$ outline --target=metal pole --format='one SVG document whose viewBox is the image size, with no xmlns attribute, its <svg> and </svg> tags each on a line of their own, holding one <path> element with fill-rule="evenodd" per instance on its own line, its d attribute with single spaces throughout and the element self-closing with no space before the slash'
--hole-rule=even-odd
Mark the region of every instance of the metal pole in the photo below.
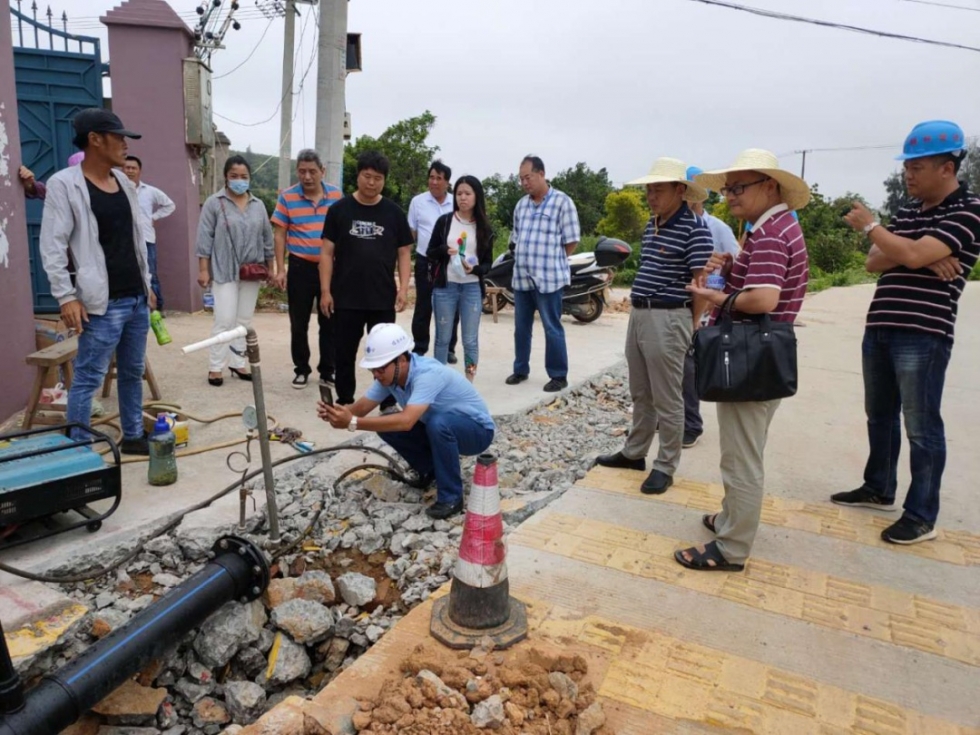
<svg viewBox="0 0 980 735">
<path fill-rule="evenodd" d="M 280 542 L 280 535 L 278 511 L 274 484 L 267 417 L 262 384 L 259 346 L 256 332 L 249 326 L 246 338 L 246 347 L 252 377 L 253 389 L 257 418 L 257 425 L 267 502 L 267 509 L 269 524 L 269 540 L 274 543 Z"/>
<path fill-rule="evenodd" d="M 801 178 L 805 178 L 805 172 L 806 160 L 807 150 L 803 149 L 802 152 Z"/>
<path fill-rule="evenodd" d="M 344 144 L 343 132 L 346 107 L 345 100 L 348 0 L 321 0 L 318 49 L 317 104 L 315 145 L 325 164 L 327 182 L 339 187 L 342 182 Z"/>
<path fill-rule="evenodd" d="M 278 187 L 280 191 L 288 187 L 291 182 L 291 138 L 293 95 L 293 70 L 296 6 L 294 0 L 287 0 L 285 11 L 285 25 L 282 70 L 282 92 L 278 178 Z"/>
</svg>

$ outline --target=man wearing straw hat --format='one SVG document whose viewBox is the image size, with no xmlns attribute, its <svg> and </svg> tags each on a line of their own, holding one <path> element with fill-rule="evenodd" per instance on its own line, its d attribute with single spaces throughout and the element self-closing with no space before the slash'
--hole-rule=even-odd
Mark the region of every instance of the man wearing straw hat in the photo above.
<svg viewBox="0 0 980 735">
<path fill-rule="evenodd" d="M 880 533 L 885 542 L 908 545 L 936 538 L 935 526 L 940 506 L 940 487 L 946 459 L 946 444 L 941 408 L 944 379 L 952 348 L 958 301 L 970 272 L 980 257 L 980 199 L 956 178 L 966 152 L 963 130 L 953 122 L 937 120 L 918 124 L 906 139 L 902 156 L 906 184 L 913 202 L 900 210 L 885 228 L 859 201 L 845 218 L 849 225 L 868 236 L 872 244 L 866 263 L 867 271 L 881 273 L 869 310 L 862 348 L 865 402 L 870 450 L 861 487 L 830 496 L 833 503 L 890 511 L 896 509 L 897 469 L 901 439 L 900 414 L 904 420 L 910 446 L 911 479 L 901 518 Z"/>
<path fill-rule="evenodd" d="M 714 188 L 724 195 L 732 215 L 755 224 L 738 255 L 714 253 L 701 276 L 688 289 L 719 308 L 731 294 L 738 293 L 730 303 L 735 321 L 767 313 L 773 321 L 793 322 L 801 308 L 808 283 L 808 258 L 802 230 L 791 212 L 808 204 L 811 191 L 804 180 L 780 168 L 777 157 L 766 150 L 750 149 L 742 152 L 731 167 L 698 175 L 694 179 L 702 186 Z M 721 512 L 703 517 L 702 524 L 716 535 L 715 542 L 674 552 L 677 563 L 694 570 L 717 571 L 742 571 L 752 547 L 760 520 L 764 488 L 764 451 L 769 428 L 780 400 L 752 402 L 717 403 L 721 456 L 721 471 L 725 491 Z M 727 279 L 723 292 L 705 288 L 706 275 L 718 271 Z"/>
<path fill-rule="evenodd" d="M 659 426 L 659 450 L 651 472 L 639 489 L 645 494 L 661 494 L 669 488 L 680 461 L 684 429 L 683 377 L 685 357 L 706 302 L 700 295 L 693 297 L 685 288 L 701 272 L 712 253 L 712 236 L 705 223 L 693 213 L 687 202 L 700 202 L 707 198 L 706 189 L 686 178 L 686 166 L 681 160 L 660 157 L 653 165 L 648 175 L 627 183 L 631 185 L 644 185 L 652 216 L 642 237 L 640 263 L 631 292 L 632 307 L 625 347 L 633 408 L 632 427 L 622 450 L 598 457 L 596 463 L 602 466 L 646 470 L 645 459 Z"/>
</svg>

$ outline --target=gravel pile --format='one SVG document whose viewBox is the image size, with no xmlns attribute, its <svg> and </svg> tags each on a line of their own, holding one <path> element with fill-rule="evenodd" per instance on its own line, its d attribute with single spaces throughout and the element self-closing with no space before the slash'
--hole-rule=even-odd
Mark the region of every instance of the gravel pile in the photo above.
<svg viewBox="0 0 980 735">
<path fill-rule="evenodd" d="M 357 473 L 334 488 L 336 478 L 355 463 L 377 461 L 377 457 L 349 452 L 300 460 L 277 468 L 276 483 L 283 543 L 297 542 L 295 551 L 273 561 L 273 581 L 260 601 L 228 604 L 141 674 L 134 685 L 146 689 L 142 711 L 102 716 L 104 735 L 113 727 L 145 728 L 143 735 L 216 735 L 232 725 L 247 725 L 289 695 L 312 696 L 376 642 L 409 610 L 450 579 L 462 533 L 463 516 L 435 522 L 423 513 L 429 497 L 376 472 Z M 596 454 L 619 447 L 628 427 L 629 394 L 623 366 L 528 412 L 498 420 L 498 433 L 491 451 L 497 455 L 501 495 L 524 500 L 521 508 L 505 516 L 505 532 L 562 494 L 591 467 Z M 141 554 L 123 570 L 90 584 L 67 586 L 69 593 L 92 611 L 85 624 L 56 656 L 40 657 L 32 674 L 66 662 L 97 639 L 108 634 L 203 566 L 216 537 L 238 531 L 232 527 L 178 530 L 147 542 Z M 265 547 L 264 517 L 253 513 L 245 536 Z M 420 669 L 408 685 L 425 694 L 434 682 L 419 681 Z M 474 457 L 462 463 L 467 485 L 472 477 Z M 364 435 L 365 444 L 381 447 L 375 435 Z M 572 699 L 577 714 L 591 703 Z M 505 692 L 499 698 L 505 714 L 509 703 Z M 528 725 L 520 732 L 537 732 Z"/>
<path fill-rule="evenodd" d="M 386 681 L 376 699 L 360 702 L 360 711 L 353 716 L 353 724 L 357 732 L 375 735 L 476 735 L 488 729 L 508 735 L 606 735 L 605 715 L 591 684 L 586 682 L 587 665 L 582 656 L 549 654 L 535 648 L 521 654 L 493 654 L 493 642 L 450 658 L 444 650 L 429 650 L 422 646 L 401 665 L 406 677 Z"/>
</svg>

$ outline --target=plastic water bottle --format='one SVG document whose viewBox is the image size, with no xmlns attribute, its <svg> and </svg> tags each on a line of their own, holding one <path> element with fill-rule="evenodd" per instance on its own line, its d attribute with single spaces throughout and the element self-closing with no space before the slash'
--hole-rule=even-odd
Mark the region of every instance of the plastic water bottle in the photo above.
<svg viewBox="0 0 980 735">
<path fill-rule="evenodd" d="M 214 297 L 210 287 L 204 292 L 203 297 L 203 306 L 205 310 L 213 310 L 214 304 Z"/>
<path fill-rule="evenodd" d="M 178 477 L 178 472 L 175 454 L 175 436 L 165 413 L 160 413 L 154 426 L 153 431 L 148 439 L 149 451 L 149 457 L 148 480 L 149 484 L 159 486 L 172 484 L 176 482 Z"/>
<path fill-rule="evenodd" d="M 152 310 L 150 317 L 150 325 L 159 345 L 165 345 L 171 343 L 172 339 L 168 332 L 164 323 L 162 314 L 157 310 Z"/>
<path fill-rule="evenodd" d="M 720 272 L 716 271 L 708 275 L 706 279 L 706 285 L 708 289 L 723 291 L 727 282 L 725 278 Z"/>
</svg>

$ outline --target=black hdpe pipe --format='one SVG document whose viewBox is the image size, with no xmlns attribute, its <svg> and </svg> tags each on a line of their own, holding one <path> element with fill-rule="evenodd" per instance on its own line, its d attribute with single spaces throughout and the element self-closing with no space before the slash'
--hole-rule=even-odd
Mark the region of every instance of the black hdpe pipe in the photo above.
<svg viewBox="0 0 980 735">
<path fill-rule="evenodd" d="M 188 632 L 202 623 L 229 600 L 247 602 L 258 598 L 267 587 L 270 576 L 269 567 L 261 550 L 247 540 L 233 536 L 226 536 L 218 540 L 213 548 L 215 558 L 200 571 L 135 616 L 124 626 L 112 632 L 54 674 L 47 675 L 24 696 L 22 707 L 13 712 L 15 701 L 4 704 L 4 713 L 0 715 L 0 735 L 56 735 L 75 722 L 92 707 L 153 660 L 160 657 Z M 0 662 L 10 658 L 4 642 Z M 14 685 L 5 688 L 16 692 L 19 682 Z"/>
</svg>

